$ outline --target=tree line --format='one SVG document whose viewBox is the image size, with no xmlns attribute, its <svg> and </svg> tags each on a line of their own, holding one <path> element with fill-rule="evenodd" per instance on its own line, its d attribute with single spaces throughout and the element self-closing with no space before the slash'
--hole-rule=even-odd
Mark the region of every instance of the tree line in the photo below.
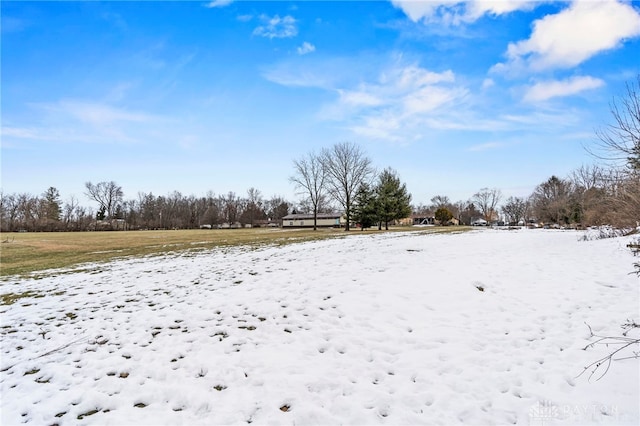
<svg viewBox="0 0 640 426">
<path fill-rule="evenodd" d="M 489 223 L 499 221 L 509 224 L 541 223 L 563 225 L 579 224 L 585 226 L 607 224 L 622 227 L 637 226 L 640 219 L 640 74 L 636 81 L 627 84 L 625 94 L 611 102 L 612 124 L 596 131 L 600 143 L 586 149 L 601 162 L 591 166 L 582 166 L 565 177 L 552 176 L 538 185 L 529 196 L 504 198 L 499 188 L 482 188 L 468 200 L 453 202 L 445 195 L 434 195 L 429 205 L 411 205 L 411 195 L 395 170 L 387 168 L 378 173 L 367 155 L 358 145 L 348 142 L 339 143 L 318 153 L 311 152 L 293 161 L 293 174 L 289 179 L 301 198 L 297 204 L 275 195 L 268 199 L 256 188 L 250 188 L 244 197 L 232 192 L 217 195 L 210 191 L 204 196 L 184 195 L 177 191 L 161 196 L 140 192 L 136 198 L 125 199 L 122 187 L 114 182 L 85 183 L 85 196 L 99 206 L 97 211 L 82 205 L 74 195 L 63 203 L 58 189 L 51 187 L 37 197 L 28 193 L 12 194 L 0 193 L 0 227 L 1 231 L 78 231 L 112 229 L 187 229 L 209 227 L 278 224 L 286 214 L 300 212 L 313 214 L 315 230 L 318 213 L 341 210 L 346 217 L 346 231 L 354 223 L 367 227 L 377 225 L 378 229 L 411 215 L 433 219 L 445 225 L 455 218 L 457 223 L 469 225 L 480 218 Z"/>
<path fill-rule="evenodd" d="M 612 225 L 618 227 L 636 227 L 640 225 L 640 74 L 635 81 L 627 83 L 625 93 L 611 101 L 610 109 L 613 120 L 610 124 L 595 131 L 598 141 L 595 145 L 585 148 L 597 159 L 596 164 L 577 168 L 564 177 L 552 176 L 538 185 L 530 195 L 525 197 L 509 197 L 501 204 L 502 194 L 499 189 L 483 188 L 466 201 L 451 202 L 447 196 L 439 195 L 433 197 L 429 206 L 420 205 L 413 209 L 422 215 L 431 215 L 444 224 L 450 217 L 456 217 L 461 224 L 471 224 L 478 216 L 488 222 L 503 221 L 507 224 L 541 223 L 562 226 Z"/>
<path fill-rule="evenodd" d="M 280 196 L 263 197 L 260 191 L 251 187 L 243 197 L 233 192 L 217 195 L 210 191 L 204 196 L 184 195 L 177 191 L 164 195 L 157 196 L 151 193 L 139 192 L 136 198 L 125 199 L 123 189 L 116 183 L 111 181 L 95 183 L 87 182 L 85 196 L 99 205 L 97 210 L 81 205 L 75 196 L 63 203 L 58 190 L 54 187 L 49 187 L 40 197 L 29 194 L 2 194 L 0 201 L 0 212 L 2 231 L 72 231 L 142 229 L 193 229 L 203 227 L 216 228 L 225 224 L 232 227 L 249 225 L 256 226 L 265 225 L 269 220 L 278 221 L 292 210 L 293 204 Z"/>
</svg>

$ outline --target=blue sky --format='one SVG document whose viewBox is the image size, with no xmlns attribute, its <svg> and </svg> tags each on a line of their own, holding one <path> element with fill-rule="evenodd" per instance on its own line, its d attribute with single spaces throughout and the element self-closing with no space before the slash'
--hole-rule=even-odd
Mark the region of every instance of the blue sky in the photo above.
<svg viewBox="0 0 640 426">
<path fill-rule="evenodd" d="M 125 198 L 136 198 L 139 191 L 163 195 L 175 190 L 196 195 L 233 191 L 243 196 L 250 187 L 258 188 L 267 197 L 278 194 L 295 201 L 295 191 L 289 182 L 293 159 L 342 141 L 359 143 L 379 169 L 392 166 L 407 184 L 415 203 L 427 203 L 435 195 L 448 195 L 453 201 L 467 199 L 482 187 L 499 187 L 505 195 L 525 196 L 554 173 L 562 177 L 581 165 L 594 162 L 582 146 L 595 143 L 594 130 L 610 122 L 609 101 L 624 93 L 624 85 L 640 72 L 640 2 L 614 1 L 529 2 L 525 1 L 394 1 L 365 2 L 246 1 L 181 2 L 1 2 L 2 188 L 3 192 L 40 194 L 50 186 L 58 187 L 64 200 L 73 194 L 86 204 L 84 182 L 115 181 L 123 187 Z"/>
</svg>

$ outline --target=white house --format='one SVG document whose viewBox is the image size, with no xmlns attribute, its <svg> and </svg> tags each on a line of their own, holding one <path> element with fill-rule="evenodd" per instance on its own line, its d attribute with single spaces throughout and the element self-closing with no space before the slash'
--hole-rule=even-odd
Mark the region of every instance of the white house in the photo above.
<svg viewBox="0 0 640 426">
<path fill-rule="evenodd" d="M 313 214 L 290 214 L 282 218 L 282 227 L 285 228 L 301 227 L 305 228 L 314 226 L 314 218 Z M 317 213 L 317 227 L 341 227 L 344 223 L 341 213 Z"/>
</svg>

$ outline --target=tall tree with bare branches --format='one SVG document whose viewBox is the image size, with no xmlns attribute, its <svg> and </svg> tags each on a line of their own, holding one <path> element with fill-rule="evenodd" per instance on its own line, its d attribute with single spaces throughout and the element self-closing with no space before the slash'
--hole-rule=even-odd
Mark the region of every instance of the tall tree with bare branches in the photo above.
<svg viewBox="0 0 640 426">
<path fill-rule="evenodd" d="M 617 164 L 625 163 L 633 173 L 640 173 L 640 74 L 638 74 L 635 82 L 629 82 L 626 86 L 626 95 L 613 100 L 609 106 L 613 117 L 613 123 L 595 132 L 601 142 L 593 149 L 587 150 L 597 157 Z"/>
<path fill-rule="evenodd" d="M 474 204 L 483 216 L 486 221 L 489 222 L 495 219 L 498 204 L 502 198 L 502 194 L 500 190 L 496 188 L 491 189 L 487 188 L 482 188 L 480 191 L 473 195 L 472 200 Z"/>
<path fill-rule="evenodd" d="M 589 152 L 598 158 L 612 163 L 615 179 L 611 179 L 608 185 L 613 191 L 610 198 L 612 210 L 616 212 L 616 221 L 618 225 L 627 226 L 637 226 L 640 221 L 640 74 L 637 74 L 635 82 L 628 82 L 626 86 L 626 93 L 621 97 L 615 98 L 610 105 L 613 122 L 607 126 L 596 131 L 599 140 L 594 149 L 586 148 Z"/>
<path fill-rule="evenodd" d="M 122 202 L 123 196 L 122 188 L 113 181 L 108 182 L 100 182 L 94 185 L 92 182 L 85 182 L 86 194 L 91 200 L 95 201 L 99 204 L 100 208 L 104 208 L 108 219 L 112 219 L 116 210 L 116 207 Z"/>
<path fill-rule="evenodd" d="M 312 152 L 305 156 L 294 161 L 294 175 L 289 178 L 301 195 L 307 199 L 312 209 L 314 220 L 313 230 L 317 230 L 317 217 L 320 205 L 322 204 L 326 192 L 327 174 L 327 165 L 322 156 L 317 155 Z"/>
<path fill-rule="evenodd" d="M 342 142 L 334 145 L 332 148 L 323 150 L 322 161 L 326 169 L 329 194 L 343 207 L 346 218 L 346 224 L 345 231 L 349 231 L 350 227 L 351 213 L 353 206 L 355 195 L 361 184 L 370 180 L 374 173 L 374 169 L 370 160 L 359 146 L 350 142 Z"/>
</svg>

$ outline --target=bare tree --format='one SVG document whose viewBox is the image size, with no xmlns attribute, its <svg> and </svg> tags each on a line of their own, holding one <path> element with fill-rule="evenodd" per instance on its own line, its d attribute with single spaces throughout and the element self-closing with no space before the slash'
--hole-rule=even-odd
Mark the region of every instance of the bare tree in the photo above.
<svg viewBox="0 0 640 426">
<path fill-rule="evenodd" d="M 548 223 L 551 222 L 557 224 L 571 222 L 572 211 L 573 195 L 571 182 L 567 180 L 559 178 L 552 175 L 549 179 L 536 187 L 531 197 L 532 207 L 538 219 Z"/>
<path fill-rule="evenodd" d="M 113 181 L 108 182 L 100 182 L 94 185 L 90 182 L 85 183 L 86 190 L 87 190 L 85 194 L 92 200 L 97 202 L 102 207 L 104 207 L 108 219 L 113 218 L 117 206 L 122 202 L 123 196 L 122 188 Z"/>
<path fill-rule="evenodd" d="M 472 200 L 474 204 L 483 216 L 486 221 L 489 222 L 495 219 L 496 210 L 498 204 L 502 198 L 502 194 L 500 190 L 496 188 L 491 189 L 487 188 L 482 188 L 479 192 L 473 195 Z"/>
<path fill-rule="evenodd" d="M 607 192 L 610 210 L 614 212 L 613 219 L 615 224 L 622 226 L 637 226 L 640 222 L 640 74 L 638 74 L 635 82 L 629 82 L 626 86 L 626 94 L 622 97 L 613 100 L 609 106 L 614 119 L 613 123 L 595 132 L 601 142 L 593 149 L 586 148 L 591 153 L 598 158 L 608 161 L 613 166 L 615 178 L 610 180 Z"/>
<path fill-rule="evenodd" d="M 617 164 L 624 163 L 635 173 L 640 173 L 640 74 L 638 74 L 635 82 L 627 83 L 625 96 L 613 100 L 609 106 L 614 119 L 613 123 L 595 132 L 600 141 L 594 149 L 587 148 L 588 151 L 598 158 Z"/>
<path fill-rule="evenodd" d="M 355 194 L 362 183 L 366 182 L 373 176 L 374 172 L 371 161 L 357 145 L 349 142 L 335 144 L 331 149 L 324 149 L 322 156 L 322 161 L 328 175 L 328 190 L 330 194 L 344 209 L 346 220 L 346 224 L 345 231 L 350 231 L 350 226 L 351 212 Z"/>
<path fill-rule="evenodd" d="M 220 196 L 224 204 L 223 211 L 222 213 L 224 218 L 229 225 L 232 225 L 237 222 L 239 218 L 242 213 L 242 201 L 234 192 L 229 191 L 226 196 Z"/>
<path fill-rule="evenodd" d="M 288 179 L 294 184 L 299 194 L 303 195 L 310 205 L 314 218 L 314 230 L 317 230 L 317 216 L 320 206 L 324 200 L 326 190 L 327 176 L 327 162 L 321 157 L 312 152 L 297 160 L 294 160 L 294 175 Z"/>
<path fill-rule="evenodd" d="M 516 197 L 509 197 L 505 203 L 502 207 L 502 211 L 506 218 L 508 223 L 511 224 L 517 225 L 520 220 L 525 220 L 525 216 L 527 208 L 527 202 L 524 198 Z"/>
<path fill-rule="evenodd" d="M 290 205 L 283 197 L 274 195 L 267 203 L 269 208 L 267 208 L 269 219 L 273 221 L 279 221 L 285 216 L 289 213 Z"/>
<path fill-rule="evenodd" d="M 601 187 L 605 171 L 603 168 L 597 165 L 582 165 L 581 167 L 571 172 L 570 178 L 576 187 L 580 187 L 587 191 L 593 188 Z"/>
<path fill-rule="evenodd" d="M 8 195 L 0 191 L 0 221 L 1 219 L 0 228 L 3 231 L 11 231 L 15 230 L 14 225 L 16 220 L 18 216 L 19 208 L 18 198 L 12 194 Z"/>
<path fill-rule="evenodd" d="M 433 210 L 436 210 L 440 208 L 445 208 L 449 209 L 449 208 L 452 204 L 448 196 L 439 195 L 435 195 L 437 196 L 432 197 L 430 201 L 431 201 Z"/>
<path fill-rule="evenodd" d="M 256 220 L 263 220 L 266 218 L 266 214 L 264 210 L 265 205 L 264 200 L 260 191 L 252 186 L 247 192 L 246 205 L 243 213 L 241 218 L 241 222 L 250 224 L 253 228 Z"/>
<path fill-rule="evenodd" d="M 607 194 L 611 185 L 609 181 L 610 172 L 598 165 L 586 166 L 583 165 L 571 173 L 570 178 L 574 188 L 574 196 L 579 204 L 582 211 L 581 223 L 592 225 L 601 225 L 607 223 L 611 223 L 611 215 L 612 211 L 609 198 Z"/>
<path fill-rule="evenodd" d="M 608 216 L 612 219 L 610 223 L 623 227 L 637 227 L 640 223 L 640 173 L 629 173 L 618 170 L 611 170 L 607 178 L 606 195 L 607 193 L 606 205 L 610 214 Z"/>
<path fill-rule="evenodd" d="M 79 204 L 75 196 L 71 196 L 68 201 L 64 204 L 63 211 L 63 222 L 66 230 L 70 230 L 69 229 L 74 218 L 74 214 Z"/>
</svg>

